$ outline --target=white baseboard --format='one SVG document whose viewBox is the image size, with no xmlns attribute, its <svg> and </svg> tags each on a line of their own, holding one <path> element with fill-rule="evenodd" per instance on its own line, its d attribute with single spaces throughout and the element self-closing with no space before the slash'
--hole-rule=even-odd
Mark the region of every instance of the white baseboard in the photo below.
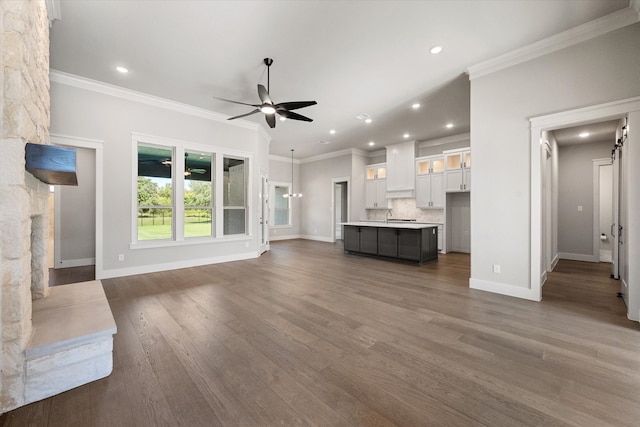
<svg viewBox="0 0 640 427">
<path fill-rule="evenodd" d="M 547 271 L 544 271 L 541 276 L 540 283 L 541 283 L 541 287 L 544 286 L 545 283 L 547 279 L 548 273 L 547 275 Z"/>
<path fill-rule="evenodd" d="M 87 258 L 83 259 L 62 260 L 58 264 L 54 266 L 55 269 L 76 267 L 85 266 L 95 265 L 95 258 Z"/>
<path fill-rule="evenodd" d="M 559 252 L 557 256 L 561 259 L 580 261 L 589 262 L 598 262 L 598 260 L 591 254 L 592 255 L 586 254 L 578 254 Z"/>
<path fill-rule="evenodd" d="M 541 301 L 541 295 L 536 294 L 532 289 L 484 280 L 471 278 L 469 280 L 469 287 L 472 289 L 480 290 L 529 300 L 536 301 Z"/>
<path fill-rule="evenodd" d="M 150 273 L 191 267 L 235 261 L 249 259 L 258 258 L 259 254 L 255 252 L 242 253 L 224 256 L 208 258 L 204 258 L 174 262 L 159 264 L 146 265 L 126 268 L 102 270 L 100 271 L 96 270 L 96 279 L 103 279 L 128 276 L 133 275 Z"/>
<path fill-rule="evenodd" d="M 299 237 L 307 240 L 311 240 L 325 242 L 334 243 L 334 240 L 328 237 L 316 236 L 307 235 L 303 235 Z"/>
<path fill-rule="evenodd" d="M 284 235 L 276 236 L 270 235 L 269 237 L 269 241 L 289 240 L 290 239 L 299 239 L 302 237 L 298 234 L 294 235 Z"/>
<path fill-rule="evenodd" d="M 559 261 L 559 256 L 557 253 L 552 260 L 551 265 L 551 271 L 553 271 L 554 270 L 556 266 Z"/>
</svg>

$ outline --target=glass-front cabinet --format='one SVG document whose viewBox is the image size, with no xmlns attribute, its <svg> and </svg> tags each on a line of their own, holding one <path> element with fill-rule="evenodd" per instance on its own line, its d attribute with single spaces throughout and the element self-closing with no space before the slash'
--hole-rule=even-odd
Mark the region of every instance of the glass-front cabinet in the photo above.
<svg viewBox="0 0 640 427">
<path fill-rule="evenodd" d="M 367 165 L 365 171 L 366 182 L 365 183 L 365 209 L 384 209 L 388 208 L 388 202 L 386 196 L 386 163 Z"/>
<path fill-rule="evenodd" d="M 465 148 L 463 149 L 459 149 L 446 151 L 443 153 L 445 165 L 445 192 L 467 192 L 471 190 L 471 152 L 469 148 Z"/>
<path fill-rule="evenodd" d="M 416 160 L 416 206 L 419 208 L 444 208 L 444 176 L 445 164 L 444 157 L 440 155 L 418 158 Z"/>
</svg>

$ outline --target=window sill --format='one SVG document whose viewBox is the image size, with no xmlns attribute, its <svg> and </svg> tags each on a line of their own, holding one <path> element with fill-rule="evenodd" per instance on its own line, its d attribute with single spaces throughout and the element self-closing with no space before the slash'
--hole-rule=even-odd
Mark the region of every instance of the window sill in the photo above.
<svg viewBox="0 0 640 427">
<path fill-rule="evenodd" d="M 272 229 L 277 229 L 292 228 L 292 225 L 288 224 L 290 225 L 274 225 L 268 227 Z"/>
<path fill-rule="evenodd" d="M 220 243 L 238 241 L 249 241 L 253 240 L 253 236 L 249 235 L 230 235 L 232 236 L 227 236 L 215 238 L 198 238 L 194 237 L 179 241 L 167 240 L 159 240 L 138 242 L 129 244 L 129 248 L 132 250 L 156 248 L 184 246 L 202 244 Z"/>
</svg>

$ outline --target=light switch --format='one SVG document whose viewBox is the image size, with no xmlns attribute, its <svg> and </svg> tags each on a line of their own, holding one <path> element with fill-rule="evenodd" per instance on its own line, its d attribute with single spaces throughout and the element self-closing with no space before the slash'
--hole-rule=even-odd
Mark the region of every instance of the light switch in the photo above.
<svg viewBox="0 0 640 427">
<path fill-rule="evenodd" d="M 578 212 L 582 212 L 583 210 L 583 206 L 579 205 L 577 208 Z"/>
</svg>

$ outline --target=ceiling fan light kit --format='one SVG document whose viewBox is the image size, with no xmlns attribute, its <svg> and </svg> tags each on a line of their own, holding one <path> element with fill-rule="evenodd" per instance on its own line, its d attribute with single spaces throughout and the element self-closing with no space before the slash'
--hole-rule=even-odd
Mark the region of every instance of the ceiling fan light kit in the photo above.
<svg viewBox="0 0 640 427">
<path fill-rule="evenodd" d="M 275 104 L 271 99 L 269 94 L 270 78 L 270 67 L 273 63 L 273 59 L 269 58 L 264 58 L 264 62 L 267 67 L 267 86 L 265 89 L 264 85 L 258 84 L 257 87 L 261 104 L 251 104 L 222 98 L 214 97 L 215 98 L 227 102 L 255 107 L 254 111 L 228 118 L 227 120 L 232 120 L 251 115 L 260 112 L 265 113 L 265 119 L 270 128 L 275 128 L 276 123 L 275 116 L 276 114 L 280 116 L 281 120 L 288 119 L 311 122 L 313 119 L 291 111 L 302 108 L 318 104 L 316 101 L 300 101 L 286 102 Z"/>
</svg>

